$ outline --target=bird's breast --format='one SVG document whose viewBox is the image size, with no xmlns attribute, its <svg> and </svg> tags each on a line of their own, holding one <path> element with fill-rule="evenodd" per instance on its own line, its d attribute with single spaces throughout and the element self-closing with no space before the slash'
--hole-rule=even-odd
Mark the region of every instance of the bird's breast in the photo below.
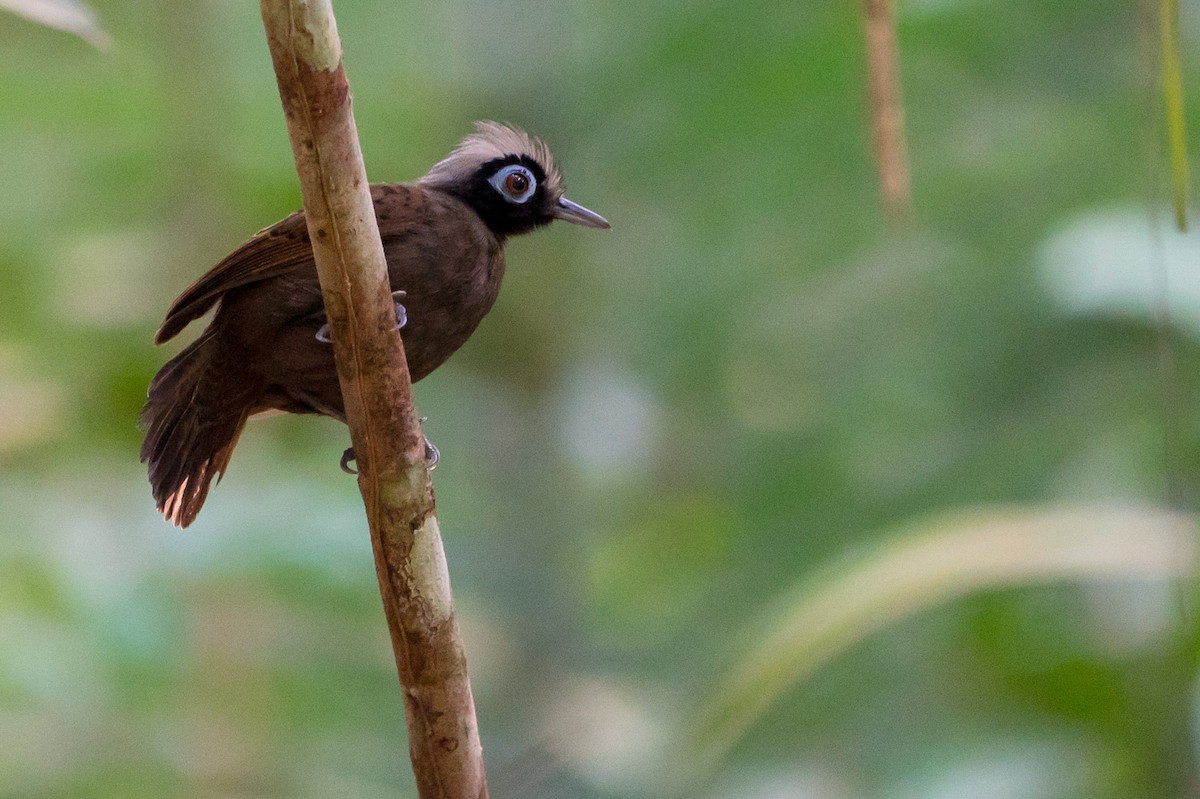
<svg viewBox="0 0 1200 799">
<path fill-rule="evenodd" d="M 386 222 L 380 222 L 392 289 L 406 291 L 407 326 L 401 331 L 412 380 L 419 380 L 439 366 L 466 342 L 496 301 L 504 271 L 503 246 L 474 212 L 452 197 L 434 197 L 408 209 L 418 224 L 406 224 L 398 236 Z"/>
</svg>

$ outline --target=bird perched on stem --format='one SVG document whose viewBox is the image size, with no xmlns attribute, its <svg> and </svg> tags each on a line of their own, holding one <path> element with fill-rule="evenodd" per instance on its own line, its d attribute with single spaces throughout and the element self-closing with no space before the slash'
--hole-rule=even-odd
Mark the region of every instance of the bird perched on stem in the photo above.
<svg viewBox="0 0 1200 799">
<path fill-rule="evenodd" d="M 196 518 L 213 480 L 223 473 L 248 418 L 276 411 L 346 418 L 305 218 L 302 210 L 259 232 L 184 291 L 171 306 L 154 340 L 162 344 L 216 305 L 218 311 L 200 337 L 164 365 L 152 381 L 141 419 L 147 433 L 141 451 L 158 508 L 170 522 L 185 528 Z M 495 302 L 505 267 L 504 246 L 509 236 L 525 233 L 558 219 L 590 227 L 609 228 L 605 218 L 563 197 L 562 179 L 545 144 L 516 128 L 483 121 L 452 152 L 415 183 L 373 184 L 371 190 L 411 378 L 414 384 L 446 361 L 469 337 Z"/>
</svg>

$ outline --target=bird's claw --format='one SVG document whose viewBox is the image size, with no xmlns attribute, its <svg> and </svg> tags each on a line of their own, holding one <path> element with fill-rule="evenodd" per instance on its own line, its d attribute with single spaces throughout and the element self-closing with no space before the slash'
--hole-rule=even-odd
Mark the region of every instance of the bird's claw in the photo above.
<svg viewBox="0 0 1200 799">
<path fill-rule="evenodd" d="M 430 471 L 435 470 L 440 459 L 440 452 L 436 446 L 422 433 L 422 437 L 425 449 L 425 456 Z M 427 421 L 428 417 L 420 417 L 417 421 L 422 425 Z"/>
<path fill-rule="evenodd" d="M 422 434 L 426 459 L 430 471 L 435 470 L 440 459 L 440 453 L 437 447 L 426 437 Z M 353 446 L 345 450 L 342 455 L 339 464 L 340 468 L 347 474 L 358 475 L 357 469 L 350 466 L 351 462 L 356 462 L 356 456 Z"/>
<path fill-rule="evenodd" d="M 392 292 L 392 296 L 395 302 L 395 311 L 397 322 L 396 327 L 397 331 L 403 329 L 407 323 L 407 309 L 398 301 L 406 297 L 406 292 L 402 290 Z M 325 344 L 332 344 L 331 330 L 328 322 L 324 322 L 315 335 L 316 340 Z"/>
<path fill-rule="evenodd" d="M 404 305 L 399 301 L 406 297 L 406 291 L 399 290 L 392 293 L 392 296 L 395 303 L 395 311 L 397 320 L 396 329 L 399 330 L 403 329 L 407 323 L 407 311 Z"/>
</svg>

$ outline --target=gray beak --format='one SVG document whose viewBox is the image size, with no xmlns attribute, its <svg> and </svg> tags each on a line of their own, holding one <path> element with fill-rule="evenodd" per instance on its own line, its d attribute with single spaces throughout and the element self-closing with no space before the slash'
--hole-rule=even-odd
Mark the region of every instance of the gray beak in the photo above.
<svg viewBox="0 0 1200 799">
<path fill-rule="evenodd" d="M 554 218 L 592 228 L 608 229 L 612 226 L 604 217 L 584 207 L 565 198 L 560 199 L 553 212 Z"/>
</svg>

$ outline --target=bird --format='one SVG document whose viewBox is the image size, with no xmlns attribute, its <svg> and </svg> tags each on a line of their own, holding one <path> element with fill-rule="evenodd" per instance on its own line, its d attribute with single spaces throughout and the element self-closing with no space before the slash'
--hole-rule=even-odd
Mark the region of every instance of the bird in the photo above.
<svg viewBox="0 0 1200 799">
<path fill-rule="evenodd" d="M 153 377 L 139 421 L 146 434 L 140 451 L 158 511 L 175 526 L 186 527 L 196 519 L 214 481 L 221 480 L 248 419 L 280 412 L 328 416 L 345 422 L 345 412 L 304 212 L 299 211 L 258 232 L 188 287 L 171 305 L 154 339 L 157 345 L 168 341 L 216 305 L 215 315 L 200 335 L 170 360 Z M 563 197 L 563 179 L 545 142 L 511 125 L 482 121 L 422 177 L 409 183 L 373 183 L 370 187 L 411 379 L 414 384 L 435 370 L 466 342 L 496 301 L 505 269 L 505 241 L 559 220 L 592 228 L 609 229 L 606 218 Z"/>
</svg>

